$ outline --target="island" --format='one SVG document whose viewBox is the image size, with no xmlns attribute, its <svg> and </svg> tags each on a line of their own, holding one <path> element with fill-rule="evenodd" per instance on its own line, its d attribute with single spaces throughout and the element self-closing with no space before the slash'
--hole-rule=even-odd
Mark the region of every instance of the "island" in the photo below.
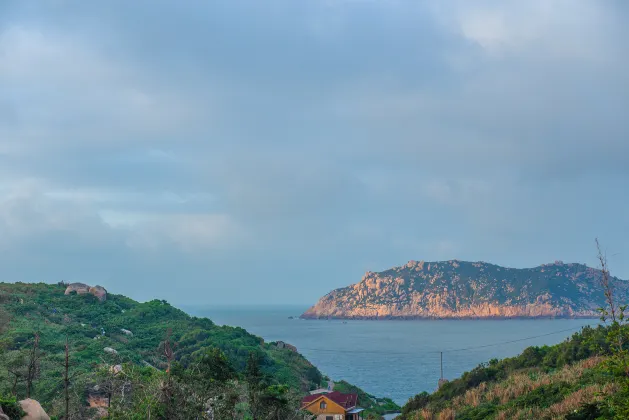
<svg viewBox="0 0 629 420">
<path fill-rule="evenodd" d="M 324 296 L 300 317 L 306 319 L 476 319 L 517 318 L 596 318 L 600 316 L 598 309 L 605 305 L 605 297 L 600 286 L 601 271 L 583 264 L 558 261 L 533 268 L 508 268 L 484 262 L 471 262 L 450 260 L 437 262 L 411 261 L 404 265 L 380 272 L 367 272 L 360 282 L 333 291 Z M 629 282 L 612 276 L 614 294 L 623 302 L 629 297 Z"/>
</svg>

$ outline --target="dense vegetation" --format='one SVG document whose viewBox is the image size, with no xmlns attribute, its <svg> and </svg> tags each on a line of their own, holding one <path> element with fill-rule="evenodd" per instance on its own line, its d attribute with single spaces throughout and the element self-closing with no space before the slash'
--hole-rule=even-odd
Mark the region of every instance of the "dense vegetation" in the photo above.
<svg viewBox="0 0 629 420">
<path fill-rule="evenodd" d="M 580 408 L 579 404 L 586 401 L 575 398 L 575 394 L 585 397 L 593 391 L 612 390 L 605 385 L 613 383 L 613 376 L 602 368 L 601 364 L 605 356 L 610 354 L 610 347 L 607 338 L 608 329 L 601 327 L 594 328 L 585 327 L 582 331 L 573 335 L 569 340 L 554 346 L 530 347 L 517 357 L 491 361 L 465 373 L 459 378 L 445 384 L 433 394 L 423 393 L 411 398 L 403 408 L 403 419 L 430 418 L 444 412 L 443 418 L 448 418 L 449 413 L 456 411 L 456 419 L 515 418 L 520 414 L 527 418 L 525 414 L 534 409 L 542 410 L 567 400 L 577 403 L 576 409 Z"/>
<path fill-rule="evenodd" d="M 574 420 L 629 419 L 629 326 L 626 313 L 627 306 L 617 303 L 625 301 L 625 295 L 616 293 L 615 280 L 610 276 L 605 258 L 599 249 L 599 259 L 601 263 L 599 291 L 604 297 L 604 303 L 598 311 L 605 326 L 585 327 L 564 342 L 553 346 L 529 347 L 519 356 L 502 360 L 492 360 L 464 374 L 459 378 L 444 384 L 434 394 L 422 393 L 410 399 L 403 409 L 402 420 L 437 419 L 441 420 L 520 419 L 561 419 Z"/>
<path fill-rule="evenodd" d="M 208 409 L 208 400 L 216 418 L 291 418 L 296 415 L 300 398 L 306 391 L 319 387 L 323 381 L 320 371 L 297 352 L 268 343 L 240 328 L 214 325 L 209 319 L 192 317 L 161 300 L 139 303 L 120 295 L 109 294 L 103 303 L 91 295 L 64 295 L 65 284 L 0 284 L 0 395 L 31 396 L 39 401 L 50 414 L 64 416 L 66 408 L 66 388 L 71 413 L 80 419 L 95 413 L 98 409 L 86 410 L 85 401 L 89 399 L 94 406 L 109 405 L 110 418 L 145 418 L 147 411 L 152 412 L 152 418 L 195 418 Z M 66 338 L 68 343 L 68 362 L 66 370 L 65 355 Z M 377 406 L 368 399 L 364 403 Z M 65 375 L 69 385 L 65 386 Z"/>
<path fill-rule="evenodd" d="M 388 398 L 379 398 L 372 395 L 368 394 L 361 389 L 344 381 L 336 382 L 334 390 L 344 393 L 353 393 L 358 395 L 358 399 L 362 408 L 368 409 L 368 412 L 373 412 L 379 414 L 393 413 L 399 411 L 400 407 Z"/>
</svg>

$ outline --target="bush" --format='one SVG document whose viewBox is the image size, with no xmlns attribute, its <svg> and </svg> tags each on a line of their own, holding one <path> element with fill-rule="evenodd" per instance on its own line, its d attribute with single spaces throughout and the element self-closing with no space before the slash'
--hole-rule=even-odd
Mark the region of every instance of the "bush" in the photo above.
<svg viewBox="0 0 629 420">
<path fill-rule="evenodd" d="M 11 419 L 18 419 L 23 417 L 26 413 L 22 409 L 20 405 L 17 401 L 15 397 L 6 397 L 0 396 L 0 406 L 3 412 Z"/>
<path fill-rule="evenodd" d="M 587 326 L 564 342 L 553 346 L 529 347 L 518 356 L 501 360 L 492 359 L 489 363 L 483 363 L 460 377 L 445 384 L 433 394 L 422 393 L 410 399 L 403 408 L 401 419 L 408 419 L 410 414 L 426 407 L 434 411 L 440 411 L 448 407 L 454 398 L 464 395 L 469 390 L 475 388 L 483 383 L 489 384 L 498 382 L 506 379 L 513 373 L 520 370 L 533 368 L 540 372 L 547 373 L 596 355 L 610 355 L 610 348 L 607 338 L 608 329 L 600 326 L 595 328 Z M 566 391 L 559 386 L 558 388 L 546 389 L 546 393 L 539 394 L 535 392 L 528 396 L 528 400 L 521 400 L 522 406 L 539 405 L 545 406 L 561 399 Z M 474 418 L 476 412 L 481 412 L 479 407 L 469 412 L 468 418 Z"/>
<path fill-rule="evenodd" d="M 581 406 L 581 408 L 573 413 L 566 415 L 565 420 L 595 420 L 602 417 L 603 413 L 599 404 L 597 403 L 589 403 Z"/>
</svg>

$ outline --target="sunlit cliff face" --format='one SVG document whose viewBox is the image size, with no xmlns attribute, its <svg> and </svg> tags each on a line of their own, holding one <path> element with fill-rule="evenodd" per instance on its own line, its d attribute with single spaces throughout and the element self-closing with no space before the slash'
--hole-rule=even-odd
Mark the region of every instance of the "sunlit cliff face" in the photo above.
<svg viewBox="0 0 629 420">
<path fill-rule="evenodd" d="M 506 268 L 481 262 L 453 261 L 427 263 L 411 261 L 404 266 L 378 273 L 367 272 L 359 283 L 336 290 L 323 297 L 302 316 L 308 318 L 330 317 L 347 318 L 487 318 L 540 317 L 598 317 L 597 308 L 604 305 L 604 297 L 598 283 L 600 271 L 578 264 L 566 264 L 559 262 L 529 269 Z M 629 295 L 629 283 L 615 278 L 617 299 L 626 300 Z"/>
</svg>

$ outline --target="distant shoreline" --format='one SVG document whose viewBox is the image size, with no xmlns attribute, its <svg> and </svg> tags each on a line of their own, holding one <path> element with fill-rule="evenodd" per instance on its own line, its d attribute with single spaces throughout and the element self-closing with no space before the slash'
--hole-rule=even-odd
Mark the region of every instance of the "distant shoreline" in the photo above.
<svg viewBox="0 0 629 420">
<path fill-rule="evenodd" d="M 358 320 L 393 321 L 432 320 L 538 320 L 561 319 L 600 319 L 600 316 L 593 315 L 591 316 L 516 316 L 511 317 L 503 316 L 481 316 L 475 317 L 471 316 L 449 317 L 425 316 L 351 316 L 347 317 L 339 316 L 323 316 L 301 315 L 298 319 L 311 320 L 319 320 L 323 321 L 328 320 Z"/>
</svg>

